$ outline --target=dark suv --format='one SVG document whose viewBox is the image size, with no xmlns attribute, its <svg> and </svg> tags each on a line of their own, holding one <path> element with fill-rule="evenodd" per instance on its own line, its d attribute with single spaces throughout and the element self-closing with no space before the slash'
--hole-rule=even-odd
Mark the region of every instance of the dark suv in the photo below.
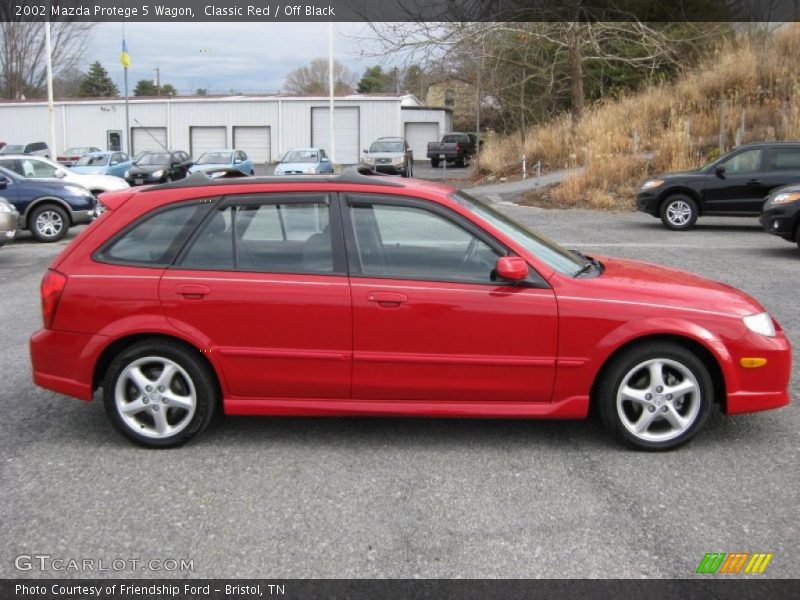
<svg viewBox="0 0 800 600">
<path fill-rule="evenodd" d="M 760 216 L 765 197 L 774 189 L 800 181 L 800 142 L 765 142 L 743 145 L 712 162 L 694 171 L 667 174 L 647 179 L 641 184 L 637 197 L 637 209 L 660 218 L 666 227 L 673 230 L 687 230 L 693 227 L 699 215 L 730 216 Z"/>
</svg>

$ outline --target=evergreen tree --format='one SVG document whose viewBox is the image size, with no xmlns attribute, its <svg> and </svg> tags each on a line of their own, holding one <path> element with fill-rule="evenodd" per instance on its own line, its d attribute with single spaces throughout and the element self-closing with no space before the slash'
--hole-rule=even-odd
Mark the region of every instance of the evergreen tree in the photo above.
<svg viewBox="0 0 800 600">
<path fill-rule="evenodd" d="M 88 71 L 83 77 L 78 88 L 78 97 L 113 97 L 119 95 L 119 90 L 104 68 L 99 61 L 95 61 L 90 67 Z"/>
</svg>

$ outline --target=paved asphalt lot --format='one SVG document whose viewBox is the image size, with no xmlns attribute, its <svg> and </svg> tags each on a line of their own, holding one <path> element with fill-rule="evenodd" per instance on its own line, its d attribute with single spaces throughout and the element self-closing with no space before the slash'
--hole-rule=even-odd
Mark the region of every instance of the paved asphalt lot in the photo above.
<svg viewBox="0 0 800 600">
<path fill-rule="evenodd" d="M 169 575 L 204 577 L 690 577 L 706 551 L 773 552 L 765 577 L 800 577 L 799 481 L 800 370 L 795 366 L 792 384 L 794 404 L 782 410 L 735 417 L 712 416 L 699 439 L 672 453 L 651 454 L 629 451 L 612 442 L 597 422 L 563 422 L 397 419 L 230 418 L 183 449 L 150 451 L 131 445 L 112 430 L 98 401 L 87 404 L 35 388 L 31 382 L 26 339 L 40 324 L 38 285 L 43 270 L 65 243 L 40 246 L 26 237 L 0 250 L 0 296 L 3 310 L 0 401 L 0 577 L 62 575 L 54 571 L 18 573 L 12 563 L 17 554 L 43 553 L 62 559 L 193 558 L 195 571 Z M 795 246 L 760 232 L 754 220 L 704 219 L 694 232 L 670 234 L 653 218 L 641 214 L 538 210 L 500 204 L 503 209 L 560 241 L 590 253 L 617 255 L 686 268 L 739 287 L 757 297 L 777 316 L 797 349 L 800 345 L 800 253 Z M 115 575 L 157 577 L 166 573 L 128 570 Z"/>
</svg>

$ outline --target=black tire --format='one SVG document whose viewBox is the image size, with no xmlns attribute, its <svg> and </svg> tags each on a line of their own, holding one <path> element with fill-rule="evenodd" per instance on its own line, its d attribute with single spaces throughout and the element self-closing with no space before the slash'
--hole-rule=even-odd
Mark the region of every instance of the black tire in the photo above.
<svg viewBox="0 0 800 600">
<path fill-rule="evenodd" d="M 62 239 L 67 233 L 70 227 L 70 219 L 67 211 L 58 205 L 47 203 L 37 206 L 32 212 L 28 221 L 28 227 L 35 239 L 40 242 L 49 243 L 56 242 Z"/>
<path fill-rule="evenodd" d="M 798 223 L 798 224 L 795 231 L 795 241 L 797 244 L 799 250 L 800 248 L 800 223 Z"/>
<path fill-rule="evenodd" d="M 124 436 L 138 444 L 149 447 L 172 447 L 182 445 L 207 428 L 218 412 L 222 400 L 216 376 L 208 365 L 193 351 L 178 343 L 167 340 L 147 340 L 132 345 L 115 357 L 109 366 L 103 382 L 103 395 L 104 407 L 111 422 Z M 168 391 L 186 398 L 194 397 L 193 413 L 184 408 L 173 408 L 159 392 L 165 392 L 163 388 L 157 386 L 159 373 L 158 369 L 159 361 L 171 362 L 180 369 L 170 380 Z M 128 379 L 126 370 L 140 362 L 139 369 L 153 384 L 151 393 L 147 393 Z M 123 417 L 117 395 L 118 390 L 125 401 L 131 400 L 131 404 L 138 400 L 148 405 L 135 414 Z M 163 417 L 169 425 L 179 428 L 173 433 L 158 433 L 156 417 L 160 415 L 154 411 L 163 412 Z M 169 421 L 171 415 L 173 422 Z"/>
<path fill-rule="evenodd" d="M 685 231 L 693 228 L 699 215 L 697 204 L 692 198 L 682 194 L 675 194 L 666 198 L 662 203 L 660 209 L 660 217 L 664 226 L 673 231 Z"/>
<path fill-rule="evenodd" d="M 410 166 L 407 162 L 401 176 L 404 178 L 410 178 L 411 176 L 411 168 Z"/>
<path fill-rule="evenodd" d="M 605 367 L 597 384 L 595 402 L 604 424 L 615 438 L 634 448 L 652 451 L 670 450 L 687 443 L 701 430 L 707 419 L 714 399 L 713 381 L 706 366 L 694 353 L 679 345 L 669 342 L 648 342 L 625 349 Z M 650 388 L 653 383 L 649 364 L 658 369 L 664 377 L 664 387 L 659 388 L 663 394 Z M 694 391 L 673 398 L 669 390 L 676 386 L 685 384 L 691 385 Z M 629 401 L 623 389 L 641 393 L 642 401 Z M 672 421 L 675 414 L 683 418 L 680 427 L 676 427 Z M 647 424 L 642 433 L 636 434 L 635 424 Z M 646 380 L 644 387 L 638 387 Z"/>
<path fill-rule="evenodd" d="M 431 164 L 432 168 L 439 168 L 439 160 L 437 159 L 431 159 Z"/>
</svg>

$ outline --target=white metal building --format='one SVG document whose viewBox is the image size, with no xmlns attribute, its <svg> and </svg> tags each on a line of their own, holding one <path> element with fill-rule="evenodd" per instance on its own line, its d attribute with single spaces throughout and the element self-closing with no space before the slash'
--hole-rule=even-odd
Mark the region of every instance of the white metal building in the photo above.
<svg viewBox="0 0 800 600">
<path fill-rule="evenodd" d="M 196 158 L 208 149 L 230 147 L 245 150 L 255 162 L 276 162 L 288 150 L 295 147 L 320 147 L 331 153 L 328 97 L 277 96 L 193 97 L 129 99 L 131 152 L 160 149 L 162 145 L 174 150 L 185 150 Z M 387 136 L 405 136 L 413 148 L 415 159 L 426 160 L 427 142 L 437 140 L 451 129 L 452 117 L 450 109 L 424 107 L 414 95 L 346 95 L 335 99 L 335 161 L 344 164 L 357 163 L 364 148 L 377 138 Z M 123 99 L 58 100 L 55 104 L 56 142 L 55 154 L 73 146 L 95 146 L 105 149 L 126 149 L 125 106 Z M 8 143 L 23 143 L 49 140 L 48 105 L 40 101 L 0 101 L 0 138 Z"/>
</svg>

